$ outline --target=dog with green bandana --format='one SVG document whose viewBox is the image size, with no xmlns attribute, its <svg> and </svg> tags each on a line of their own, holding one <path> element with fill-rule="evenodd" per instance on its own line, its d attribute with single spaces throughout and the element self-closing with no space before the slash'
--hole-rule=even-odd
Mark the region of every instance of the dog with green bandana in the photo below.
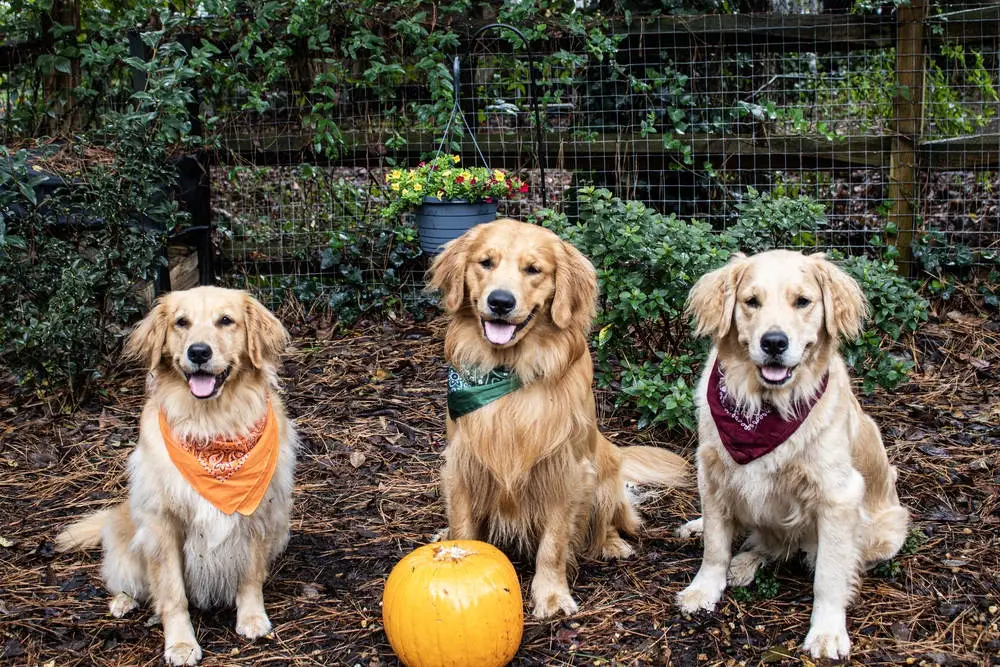
<svg viewBox="0 0 1000 667">
<path fill-rule="evenodd" d="M 450 319 L 445 339 L 445 361 L 448 366 L 448 442 L 442 474 L 442 489 L 447 505 L 449 539 L 483 539 L 536 561 L 531 593 L 535 616 L 546 619 L 561 611 L 569 616 L 579 609 L 569 590 L 568 575 L 579 555 L 608 559 L 629 557 L 634 550 L 621 536 L 637 532 L 641 521 L 626 490 L 626 482 L 673 487 L 687 484 L 688 470 L 683 458 L 657 447 L 616 447 L 599 432 L 592 386 L 593 368 L 587 339 L 596 311 L 598 284 L 593 266 L 578 250 L 544 228 L 508 219 L 477 226 L 445 247 L 430 268 L 429 286 L 441 291 L 441 302 Z"/>
</svg>

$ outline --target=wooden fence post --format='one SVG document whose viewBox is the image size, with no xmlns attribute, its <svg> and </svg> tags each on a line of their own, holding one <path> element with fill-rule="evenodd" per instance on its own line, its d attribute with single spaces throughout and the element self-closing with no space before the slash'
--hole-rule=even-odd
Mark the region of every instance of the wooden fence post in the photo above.
<svg viewBox="0 0 1000 667">
<path fill-rule="evenodd" d="M 908 5 L 900 6 L 897 10 L 896 73 L 896 87 L 893 109 L 893 142 L 890 165 L 889 186 L 890 211 L 889 222 L 894 223 L 897 231 L 896 241 L 901 269 L 909 276 L 912 269 L 912 243 L 917 213 L 914 206 L 917 194 L 917 147 L 922 131 L 922 110 L 924 78 L 923 27 L 927 0 L 910 0 Z"/>
</svg>

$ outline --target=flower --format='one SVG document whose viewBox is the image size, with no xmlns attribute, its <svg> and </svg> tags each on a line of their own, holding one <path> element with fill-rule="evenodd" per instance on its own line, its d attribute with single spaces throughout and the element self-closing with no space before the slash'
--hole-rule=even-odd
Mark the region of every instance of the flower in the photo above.
<svg viewBox="0 0 1000 667">
<path fill-rule="evenodd" d="M 386 201 L 381 214 L 390 220 L 423 204 L 425 197 L 432 196 L 442 200 L 459 200 L 473 202 L 492 202 L 498 199 L 513 197 L 528 192 L 528 186 L 520 178 L 501 169 L 473 166 L 461 167 L 459 155 L 442 154 L 429 161 L 419 163 L 417 167 L 406 169 L 395 168 L 388 172 L 385 178 L 386 187 L 380 192 Z"/>
</svg>

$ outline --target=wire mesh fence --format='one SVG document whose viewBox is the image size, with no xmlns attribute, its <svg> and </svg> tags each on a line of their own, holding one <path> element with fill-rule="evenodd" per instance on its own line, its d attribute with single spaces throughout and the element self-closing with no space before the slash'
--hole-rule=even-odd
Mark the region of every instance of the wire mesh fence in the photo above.
<svg viewBox="0 0 1000 667">
<path fill-rule="evenodd" d="M 585 35 L 531 41 L 538 85 L 531 85 L 529 52 L 513 36 L 497 30 L 462 44 L 460 103 L 467 126 L 444 145 L 466 161 L 514 170 L 532 184 L 528 198 L 501 203 L 501 212 L 523 218 L 541 208 L 539 166 L 545 165 L 548 206 L 571 213 L 578 188 L 593 184 L 666 213 L 709 221 L 719 230 L 730 224 L 750 189 L 778 196 L 808 195 L 826 206 L 828 225 L 818 234 L 817 245 L 850 253 L 881 253 L 900 244 L 902 262 L 926 261 L 928 249 L 939 248 L 937 261 L 991 262 L 1000 234 L 997 158 L 999 143 L 997 4 L 948 8 L 916 3 L 879 14 L 762 14 L 656 17 L 615 24 L 602 51 Z M 215 111 L 228 165 L 214 170 L 214 205 L 221 257 L 230 274 L 255 275 L 258 282 L 321 291 L 340 280 L 332 258 L 344 235 L 386 233 L 376 221 L 386 170 L 431 157 L 438 147 L 451 102 L 451 62 L 423 63 L 425 81 L 406 81 L 390 72 L 374 72 L 374 85 L 329 85 L 323 119 L 309 109 L 328 62 L 304 59 L 301 67 L 275 86 L 266 113 Z M 327 157 L 318 154 L 324 121 L 337 128 Z M 389 265 L 375 258 L 362 280 L 377 281 Z M 538 117 L 544 127 L 540 145 L 534 132 Z"/>
</svg>

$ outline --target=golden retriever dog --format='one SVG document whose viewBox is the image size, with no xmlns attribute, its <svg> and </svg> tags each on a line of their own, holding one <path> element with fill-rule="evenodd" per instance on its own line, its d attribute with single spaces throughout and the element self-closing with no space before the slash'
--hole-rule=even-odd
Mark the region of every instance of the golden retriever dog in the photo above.
<svg viewBox="0 0 1000 667">
<path fill-rule="evenodd" d="M 147 398 L 141 415 L 138 445 L 129 458 L 129 500 L 87 517 L 65 529 L 55 540 L 59 551 L 103 546 L 102 574 L 112 598 L 109 612 L 118 618 L 149 598 L 161 620 L 165 643 L 164 658 L 168 665 L 194 665 L 202 656 L 189 616 L 189 602 L 201 608 L 236 604 L 236 632 L 251 640 L 270 633 L 272 627 L 264 608 L 262 586 L 272 561 L 284 550 L 288 539 L 297 438 L 277 392 L 277 369 L 290 337 L 283 326 L 264 306 L 244 292 L 211 286 L 166 294 L 132 332 L 126 344 L 127 356 L 145 361 L 149 370 Z"/>
<path fill-rule="evenodd" d="M 702 277 L 691 290 L 688 306 L 695 320 L 697 334 L 712 336 L 714 344 L 697 389 L 699 414 L 698 481 L 703 517 L 681 528 L 682 535 L 703 531 L 704 549 L 702 564 L 692 583 L 676 597 L 683 613 L 714 609 L 727 585 L 747 586 L 762 563 L 804 552 L 814 571 L 814 606 L 804 648 L 816 658 L 848 657 L 851 645 L 846 626 L 846 610 L 862 567 L 896 555 L 907 534 L 908 512 L 900 505 L 895 487 L 897 471 L 889 464 L 878 427 L 864 412 L 852 392 L 848 371 L 837 349 L 840 336 L 857 337 L 868 307 L 857 282 L 819 254 L 808 256 L 782 249 L 748 257 L 738 255 L 723 267 Z M 749 532 L 741 551 L 732 558 L 732 542 L 737 533 Z"/>
<path fill-rule="evenodd" d="M 619 533 L 635 533 L 641 522 L 626 492 L 625 480 L 676 487 L 686 480 L 686 464 L 682 458 L 655 447 L 616 448 L 598 432 L 592 383 L 593 371 L 587 336 L 595 315 L 598 286 L 594 267 L 577 249 L 543 228 L 507 218 L 475 227 L 447 245 L 431 266 L 429 286 L 442 291 L 443 306 L 450 317 L 444 351 L 449 367 L 448 443 L 441 477 L 451 539 L 484 539 L 535 557 L 536 570 L 531 586 L 535 617 L 547 618 L 561 611 L 568 615 L 579 609 L 570 592 L 566 570 L 574 565 L 576 553 L 608 559 L 629 557 L 634 551 Z M 502 378 L 499 385 L 484 385 L 492 393 L 476 409 L 456 411 L 463 389 L 491 376 Z"/>
</svg>

